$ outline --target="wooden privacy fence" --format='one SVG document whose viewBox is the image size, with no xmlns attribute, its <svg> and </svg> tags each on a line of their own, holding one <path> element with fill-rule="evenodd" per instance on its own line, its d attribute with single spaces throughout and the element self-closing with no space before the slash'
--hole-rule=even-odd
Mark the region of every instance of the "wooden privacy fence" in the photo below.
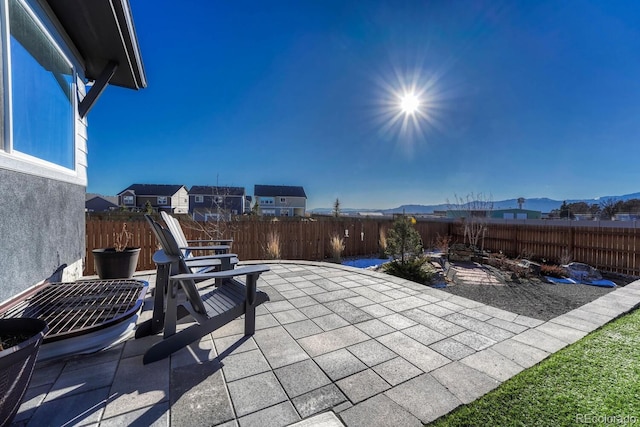
<svg viewBox="0 0 640 427">
<path fill-rule="evenodd" d="M 588 227 L 568 222 L 561 224 L 540 225 L 499 223 L 488 223 L 484 241 L 484 249 L 493 252 L 501 251 L 511 257 L 521 256 L 558 262 L 565 252 L 575 261 L 584 262 L 604 271 L 640 276 L 640 231 L 633 227 Z M 344 257 L 378 254 L 380 250 L 379 241 L 381 233 L 385 234 L 392 224 L 391 219 L 325 218 L 317 220 L 284 218 L 277 221 L 243 218 L 230 224 L 224 236 L 234 238 L 232 250 L 241 260 L 264 259 L 266 254 L 266 245 L 269 234 L 274 233 L 280 237 L 281 259 L 302 260 L 321 260 L 331 257 L 330 238 L 334 234 L 343 237 L 345 244 Z M 114 234 L 122 229 L 122 225 L 126 222 L 133 238 L 129 245 L 141 248 L 138 270 L 147 270 L 155 268 L 151 258 L 157 248 L 157 244 L 146 221 L 139 217 L 132 217 L 128 219 L 107 219 L 89 216 L 86 221 L 86 244 L 85 275 L 95 274 L 92 248 L 113 247 Z M 464 234 L 460 223 L 431 220 L 419 220 L 415 227 L 420 234 L 426 247 L 432 246 L 437 236 L 452 236 L 451 243 L 464 243 Z M 207 225 L 180 218 L 183 228 L 188 239 L 205 239 L 207 234 L 197 229 Z"/>
<path fill-rule="evenodd" d="M 501 252 L 510 257 L 524 257 L 537 260 L 545 259 L 558 264 L 565 255 L 571 260 L 586 263 L 605 271 L 636 276 L 640 276 L 640 230 L 634 227 L 586 226 L 572 222 L 565 222 L 546 225 L 512 224 L 487 224 L 484 242 L 484 249 L 493 252 Z M 450 233 L 454 242 L 463 242 L 464 233 L 461 224 L 451 223 Z"/>
<path fill-rule="evenodd" d="M 274 233 L 279 236 L 281 251 L 280 259 L 301 260 L 321 260 L 331 257 L 329 241 L 332 235 L 342 236 L 345 244 L 344 257 L 376 254 L 380 252 L 379 241 L 381 232 L 385 233 L 392 224 L 392 220 L 350 219 L 343 218 L 314 220 L 285 218 L 277 221 L 246 219 L 230 222 L 225 237 L 233 237 L 232 252 L 237 254 L 241 260 L 265 259 L 267 241 L 270 233 Z M 151 256 L 157 249 L 157 243 L 146 221 L 140 218 L 132 217 L 127 220 L 119 219 L 106 219 L 88 216 L 86 222 L 87 241 L 86 242 L 85 275 L 95 274 L 92 250 L 96 248 L 112 247 L 114 242 L 114 234 L 120 231 L 125 222 L 133 237 L 128 246 L 141 247 L 137 270 L 155 269 Z M 433 241 L 437 234 L 446 235 L 450 224 L 442 222 L 419 222 L 416 226 L 426 244 Z M 199 229 L 213 225 L 204 223 L 196 223 L 186 218 L 179 218 L 188 240 L 207 239 L 207 234 Z"/>
</svg>

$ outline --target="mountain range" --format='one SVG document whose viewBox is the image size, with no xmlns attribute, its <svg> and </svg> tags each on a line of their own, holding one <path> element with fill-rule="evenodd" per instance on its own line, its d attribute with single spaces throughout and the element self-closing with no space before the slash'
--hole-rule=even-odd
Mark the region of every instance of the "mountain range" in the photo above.
<svg viewBox="0 0 640 427">
<path fill-rule="evenodd" d="M 563 202 L 570 203 L 584 202 L 588 204 L 599 204 L 605 200 L 624 201 L 632 199 L 640 199 L 640 192 L 617 196 L 607 196 L 590 199 L 555 200 L 548 198 L 536 198 L 526 199 L 522 206 L 523 209 L 538 211 L 546 213 L 559 208 Z M 366 212 L 379 212 L 383 214 L 391 214 L 404 212 L 408 214 L 428 214 L 437 211 L 443 211 L 451 208 L 451 204 L 444 203 L 444 204 L 431 205 L 409 204 L 390 209 L 376 209 L 368 208 L 364 209 L 350 208 L 340 208 L 341 212 L 345 213 Z M 518 198 L 503 200 L 493 202 L 493 209 L 503 209 L 518 208 Z M 332 212 L 333 208 L 316 208 L 309 211 L 318 214 L 327 214 Z"/>
</svg>

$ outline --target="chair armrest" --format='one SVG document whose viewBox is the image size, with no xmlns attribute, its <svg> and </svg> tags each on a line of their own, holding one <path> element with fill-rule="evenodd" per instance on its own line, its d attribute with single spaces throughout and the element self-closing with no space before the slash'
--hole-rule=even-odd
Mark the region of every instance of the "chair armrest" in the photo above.
<svg viewBox="0 0 640 427">
<path fill-rule="evenodd" d="M 210 267 L 219 266 L 223 264 L 220 258 L 216 258 L 210 259 L 187 259 L 185 260 L 187 267 L 191 268 L 206 267 Z M 229 262 L 230 265 L 237 264 L 240 260 L 236 257 L 230 257 Z"/>
<path fill-rule="evenodd" d="M 187 243 L 197 243 L 214 242 L 218 244 L 224 245 L 228 244 L 233 243 L 234 239 L 206 239 L 202 240 L 187 240 Z"/>
<path fill-rule="evenodd" d="M 232 270 L 200 274 L 196 273 L 188 274 L 180 274 L 171 276 L 171 280 L 176 281 L 214 279 L 218 278 L 222 279 L 245 275 L 258 275 L 271 269 L 267 266 L 263 265 L 251 265 L 236 268 Z"/>
<path fill-rule="evenodd" d="M 231 246 L 227 245 L 215 245 L 213 246 L 192 246 L 180 247 L 181 250 L 209 250 L 216 251 L 229 250 Z"/>
<path fill-rule="evenodd" d="M 224 253 L 226 254 L 205 255 L 199 256 L 190 256 L 185 258 L 185 260 L 188 264 L 191 261 L 201 260 L 216 259 L 237 258 L 239 258 L 237 254 Z"/>
</svg>

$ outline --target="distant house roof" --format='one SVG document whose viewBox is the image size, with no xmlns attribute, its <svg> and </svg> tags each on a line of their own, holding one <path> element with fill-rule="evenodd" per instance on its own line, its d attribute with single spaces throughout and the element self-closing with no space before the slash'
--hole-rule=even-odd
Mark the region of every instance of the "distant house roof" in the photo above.
<svg viewBox="0 0 640 427">
<path fill-rule="evenodd" d="M 86 199 L 85 204 L 85 210 L 89 212 L 101 212 L 114 210 L 118 208 L 117 197 L 109 197 L 94 195 L 95 196 Z M 113 200 L 113 199 L 115 199 L 115 204 Z"/>
<path fill-rule="evenodd" d="M 192 186 L 188 193 L 191 195 L 211 195 L 234 196 L 241 196 L 245 195 L 245 187 L 237 187 L 215 186 Z"/>
<path fill-rule="evenodd" d="M 187 188 L 183 185 L 157 184 L 133 184 L 127 188 L 117 194 L 120 195 L 128 191 L 134 192 L 136 196 L 172 196 L 176 193 L 182 188 Z"/>
<path fill-rule="evenodd" d="M 260 197 L 277 197 L 281 196 L 298 197 L 307 197 L 304 190 L 302 186 L 286 186 L 264 185 L 254 185 L 254 195 Z"/>
</svg>

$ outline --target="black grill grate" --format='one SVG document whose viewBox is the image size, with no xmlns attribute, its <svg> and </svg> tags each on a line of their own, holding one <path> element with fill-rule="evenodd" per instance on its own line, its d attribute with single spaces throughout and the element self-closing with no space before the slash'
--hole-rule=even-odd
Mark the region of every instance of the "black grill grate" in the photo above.
<svg viewBox="0 0 640 427">
<path fill-rule="evenodd" d="M 46 321 L 49 327 L 49 332 L 45 335 L 44 343 L 51 342 L 86 334 L 108 327 L 123 321 L 132 316 L 138 311 L 142 304 L 148 285 L 145 281 L 126 279 L 116 279 L 114 280 L 89 280 L 70 283 L 51 283 L 21 301 L 16 302 L 0 314 L 0 318 L 31 317 L 38 318 Z"/>
</svg>

